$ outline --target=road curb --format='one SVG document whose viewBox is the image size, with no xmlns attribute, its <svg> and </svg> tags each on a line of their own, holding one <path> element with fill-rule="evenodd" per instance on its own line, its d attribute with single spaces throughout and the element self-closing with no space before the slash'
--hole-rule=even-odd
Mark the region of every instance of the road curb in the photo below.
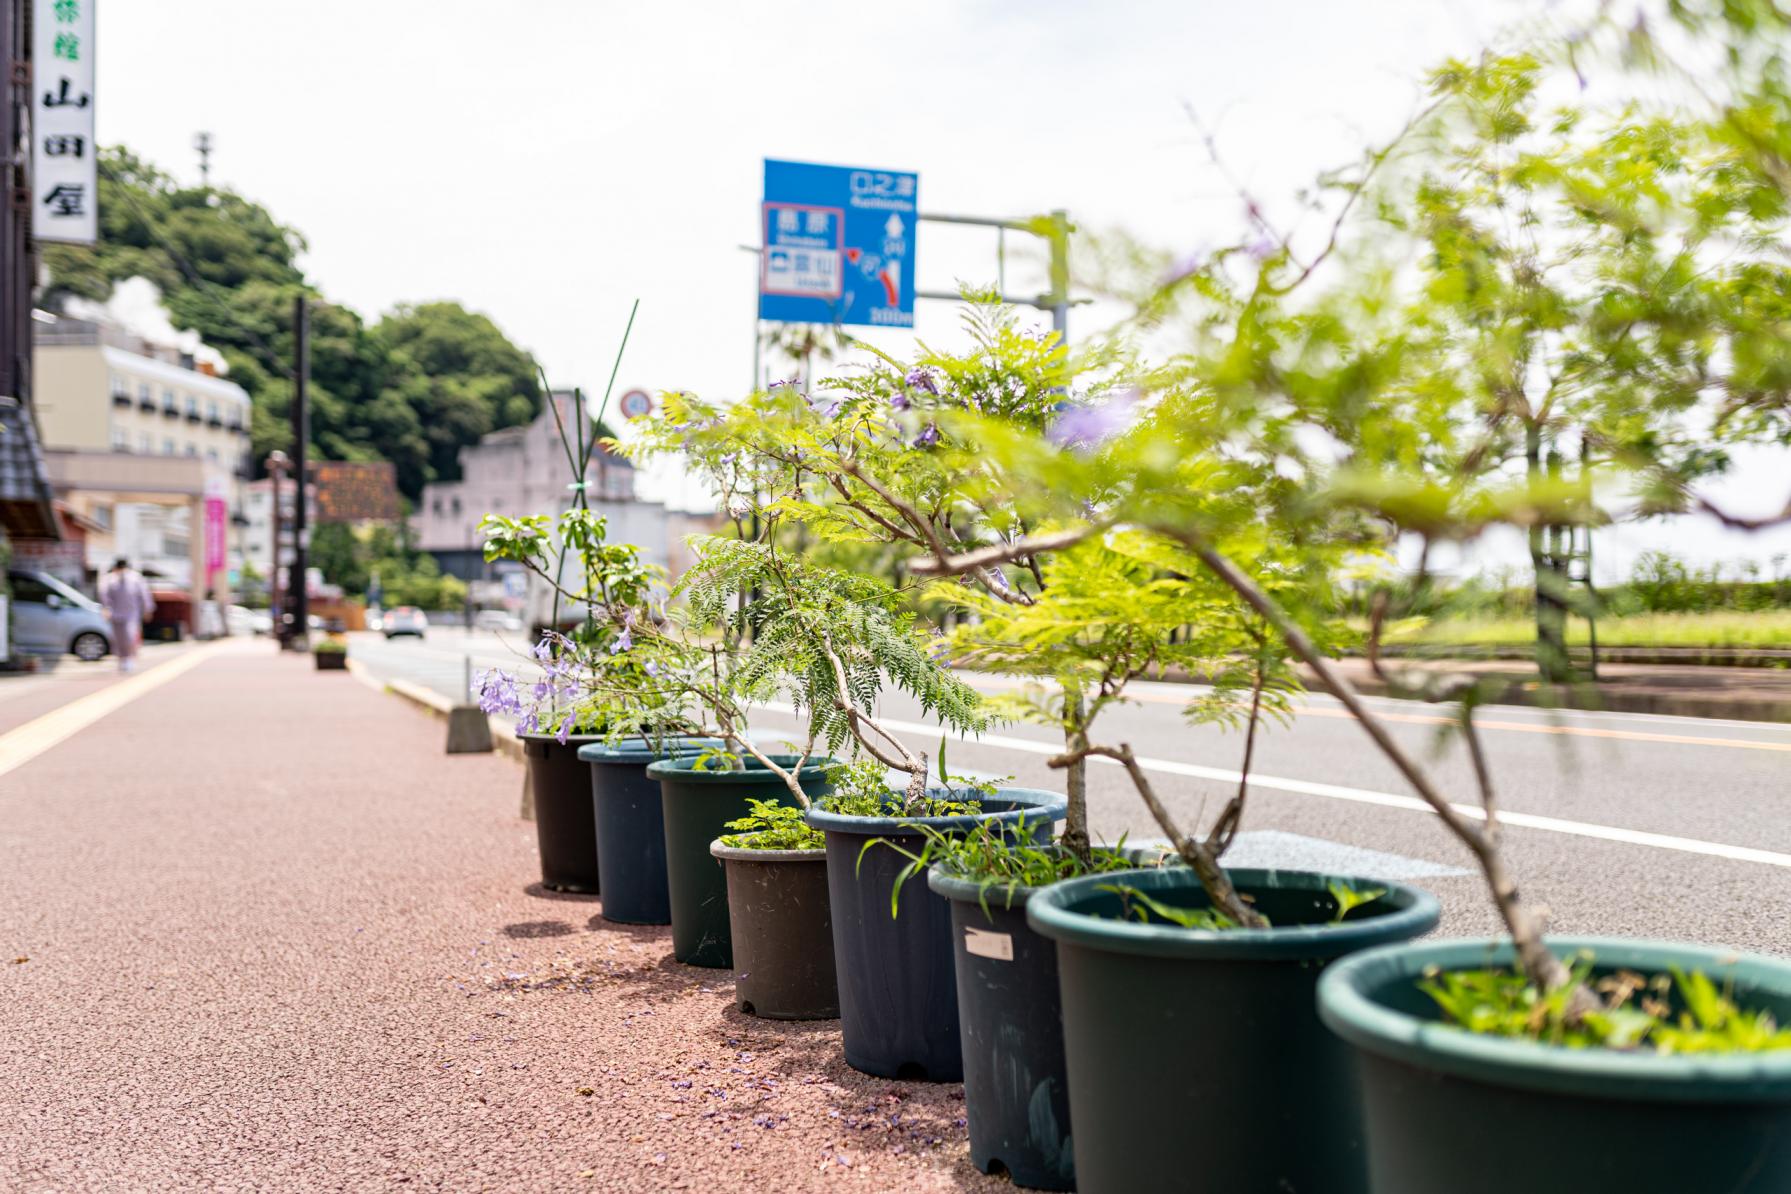
<svg viewBox="0 0 1791 1194">
<path fill-rule="evenodd" d="M 399 698 L 434 717 L 445 720 L 455 703 L 448 697 L 408 680 L 398 679 L 382 681 L 351 656 L 348 662 L 349 670 L 365 681 Z M 519 762 L 524 758 L 523 745 L 511 726 L 493 718 L 489 718 L 494 750 Z"/>
<path fill-rule="evenodd" d="M 1572 709 L 1581 711 L 1633 713 L 1692 718 L 1791 723 L 1791 699 L 1710 695 L 1689 696 L 1681 694 L 1626 690 L 1616 686 L 1595 684 L 1546 686 L 1531 682 L 1513 682 L 1489 698 L 1489 703 L 1498 704 Z M 1380 680 L 1351 677 L 1352 687 L 1364 696 L 1404 698 Z M 1331 692 L 1316 676 L 1306 675 L 1307 685 L 1315 691 Z"/>
</svg>

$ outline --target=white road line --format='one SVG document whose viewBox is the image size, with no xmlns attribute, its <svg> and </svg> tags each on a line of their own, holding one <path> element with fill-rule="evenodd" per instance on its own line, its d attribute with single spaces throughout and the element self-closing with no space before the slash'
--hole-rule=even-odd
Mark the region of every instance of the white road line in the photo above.
<svg viewBox="0 0 1791 1194">
<path fill-rule="evenodd" d="M 0 736 L 0 777 L 7 774 L 116 711 L 189 671 L 225 648 L 202 647 L 195 648 L 164 663 L 71 701 Z"/>
<path fill-rule="evenodd" d="M 1779 867 L 1791 868 L 1791 854 L 1754 848 L 1513 811 L 1501 811 L 1500 820 L 1503 825 Z M 1424 801 L 1414 796 L 1252 773 L 1251 787 L 1398 809 L 1436 815 Z M 1141 756 L 1137 762 L 1147 770 L 1235 785 L 1241 777 L 1239 771 Z M 961 739 L 966 745 L 982 745 L 1040 755 L 1060 754 L 1061 745 L 1000 735 Z M 939 726 L 880 718 L 881 724 L 897 732 L 938 735 Z M 1466 818 L 1483 819 L 1485 814 L 1476 806 L 1456 803 L 1452 806 Z M 765 709 L 787 714 L 794 713 L 792 706 L 766 703 Z M 1118 766 L 1114 760 L 1096 757 L 1092 762 Z"/>
</svg>

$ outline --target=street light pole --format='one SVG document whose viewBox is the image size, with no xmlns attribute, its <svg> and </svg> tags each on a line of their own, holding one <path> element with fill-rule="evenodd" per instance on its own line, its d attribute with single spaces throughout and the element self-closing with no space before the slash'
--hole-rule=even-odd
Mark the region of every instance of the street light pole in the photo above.
<svg viewBox="0 0 1791 1194">
<path fill-rule="evenodd" d="M 285 618 L 285 603 L 286 589 L 280 581 L 282 525 L 283 521 L 280 492 L 280 479 L 291 463 L 284 452 L 276 449 L 267 458 L 266 464 L 271 486 L 271 553 L 269 583 L 270 608 L 276 640 L 284 650 L 289 638 L 289 630 Z"/>
</svg>

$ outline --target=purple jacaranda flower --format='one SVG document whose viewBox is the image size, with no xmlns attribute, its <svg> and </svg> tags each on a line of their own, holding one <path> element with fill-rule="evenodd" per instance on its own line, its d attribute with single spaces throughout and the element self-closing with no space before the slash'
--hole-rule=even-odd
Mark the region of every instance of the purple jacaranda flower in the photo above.
<svg viewBox="0 0 1791 1194">
<path fill-rule="evenodd" d="M 643 669 L 648 676 L 656 678 L 660 675 L 660 670 L 656 662 L 648 661 L 643 665 Z"/>
<path fill-rule="evenodd" d="M 634 645 L 632 630 L 633 614 L 630 612 L 624 615 L 624 625 L 621 633 L 611 644 L 609 650 L 611 656 L 631 650 Z"/>
<path fill-rule="evenodd" d="M 824 419 L 833 419 L 839 412 L 844 404 L 839 400 L 824 395 L 809 399 L 809 404 L 812 411 Z"/>
<path fill-rule="evenodd" d="M 888 399 L 889 404 L 892 409 L 899 412 L 908 410 L 912 406 L 907 393 L 898 391 Z"/>
<path fill-rule="evenodd" d="M 1245 246 L 1244 250 L 1246 254 L 1258 263 L 1265 262 L 1279 250 L 1279 244 L 1271 237 L 1264 235 L 1257 238 Z"/>
<path fill-rule="evenodd" d="M 1136 400 L 1132 394 L 1125 394 L 1094 406 L 1070 406 L 1062 412 L 1047 431 L 1047 438 L 1064 447 L 1089 448 L 1100 445 L 1129 426 L 1135 417 Z"/>
<path fill-rule="evenodd" d="M 1190 277 L 1203 267 L 1205 260 L 1203 253 L 1196 252 L 1185 255 L 1173 262 L 1160 279 L 1159 283 L 1166 286 Z"/>
<path fill-rule="evenodd" d="M 930 423 L 912 440 L 912 446 L 919 448 L 926 448 L 935 445 L 941 436 L 936 424 Z"/>
<path fill-rule="evenodd" d="M 568 712 L 560 724 L 555 736 L 557 742 L 562 745 L 567 745 L 576 716 L 575 712 Z"/>
<path fill-rule="evenodd" d="M 903 382 L 909 387 L 924 391 L 935 396 L 939 394 L 937 383 L 933 370 L 925 367 L 917 367 L 907 372 Z"/>
</svg>

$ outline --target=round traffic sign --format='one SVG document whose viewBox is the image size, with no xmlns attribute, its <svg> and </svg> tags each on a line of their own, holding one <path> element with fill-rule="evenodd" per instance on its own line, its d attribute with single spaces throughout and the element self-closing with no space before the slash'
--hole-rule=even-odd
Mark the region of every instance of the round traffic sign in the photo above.
<svg viewBox="0 0 1791 1194">
<path fill-rule="evenodd" d="M 650 413 L 653 407 L 651 396 L 647 391 L 640 389 L 633 389 L 624 393 L 619 400 L 619 409 L 622 415 L 630 420 L 642 417 Z"/>
</svg>

